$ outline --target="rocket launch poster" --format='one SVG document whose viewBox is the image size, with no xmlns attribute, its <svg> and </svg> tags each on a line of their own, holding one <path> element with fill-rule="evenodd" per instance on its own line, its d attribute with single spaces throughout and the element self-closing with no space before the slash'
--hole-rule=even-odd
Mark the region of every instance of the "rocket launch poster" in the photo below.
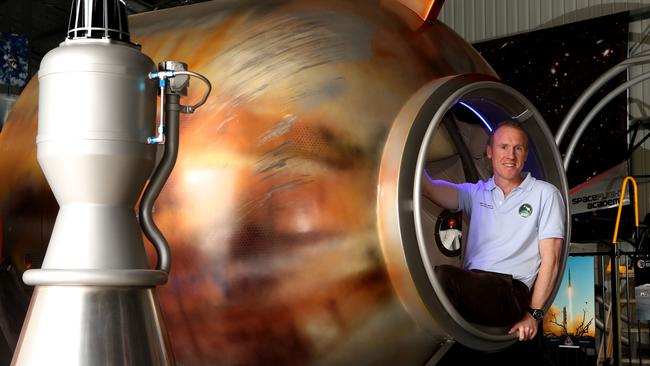
<svg viewBox="0 0 650 366">
<path fill-rule="evenodd" d="M 553 303 L 547 312 L 543 321 L 543 332 L 547 347 L 576 348 L 595 348 L 595 266 L 593 257 L 569 257 L 567 266 L 560 287 Z"/>
</svg>

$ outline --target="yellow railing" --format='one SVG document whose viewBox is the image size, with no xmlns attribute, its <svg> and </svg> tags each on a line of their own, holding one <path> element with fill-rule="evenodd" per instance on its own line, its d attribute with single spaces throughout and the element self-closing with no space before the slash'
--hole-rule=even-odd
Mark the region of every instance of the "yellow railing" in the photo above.
<svg viewBox="0 0 650 366">
<path fill-rule="evenodd" d="M 618 209 L 613 238 L 612 240 L 612 244 L 616 244 L 617 240 L 619 226 L 622 209 L 625 193 L 626 186 L 628 181 L 631 181 L 634 188 L 634 204 L 635 222 L 635 226 L 638 230 L 639 225 L 638 202 L 638 193 L 637 182 L 632 176 L 628 176 L 623 180 Z"/>
<path fill-rule="evenodd" d="M 612 287 L 612 300 L 613 304 L 610 306 L 610 310 L 615 309 L 620 315 L 618 296 L 613 295 L 614 291 L 618 292 L 618 277 L 620 272 L 627 271 L 627 267 L 625 265 L 621 266 L 612 265 L 612 261 L 616 264 L 618 255 L 617 250 L 617 244 L 618 232 L 627 183 L 629 181 L 631 181 L 634 189 L 634 202 L 635 224 L 638 233 L 639 224 L 638 203 L 638 191 L 637 184 L 634 178 L 630 176 L 626 176 L 623 181 L 619 201 L 617 215 L 612 243 L 614 247 L 614 256 L 609 260 L 608 269 L 609 272 L 611 267 L 611 277 L 613 282 Z M 614 340 L 614 332 L 610 332 L 608 341 L 607 358 L 612 359 L 614 346 L 614 342 L 617 342 L 618 355 L 617 359 L 620 359 L 620 340 Z M 618 330 L 617 333 L 620 334 L 620 326 L 619 322 L 614 323 L 612 320 L 612 326 L 613 328 L 615 323 Z M 612 313 L 608 312 L 607 320 L 606 323 L 611 319 Z M 598 357 L 600 359 L 600 351 Z"/>
</svg>

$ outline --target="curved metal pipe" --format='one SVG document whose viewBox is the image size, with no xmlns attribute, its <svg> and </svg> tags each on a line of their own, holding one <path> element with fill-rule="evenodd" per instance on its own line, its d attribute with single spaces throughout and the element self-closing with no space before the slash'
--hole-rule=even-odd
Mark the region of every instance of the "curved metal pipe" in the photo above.
<svg viewBox="0 0 650 366">
<path fill-rule="evenodd" d="M 211 92 L 212 88 L 210 81 L 202 75 L 195 72 L 181 70 L 183 71 L 174 71 L 174 75 L 184 75 L 193 76 L 199 79 L 205 83 L 207 87 L 207 90 L 201 100 L 193 105 L 187 106 L 183 106 L 182 113 L 192 113 L 206 102 L 208 97 Z"/>
<path fill-rule="evenodd" d="M 167 101 L 165 107 L 167 115 L 166 136 L 166 141 L 163 156 L 145 190 L 139 206 L 139 210 L 140 224 L 146 236 L 151 242 L 155 249 L 157 254 L 157 262 L 156 269 L 169 273 L 171 266 L 171 254 L 168 242 L 153 220 L 152 212 L 154 204 L 175 165 L 178 155 L 179 135 L 180 95 L 176 94 L 167 94 Z"/>
<path fill-rule="evenodd" d="M 616 75 L 631 66 L 642 64 L 650 62 L 650 55 L 645 55 L 627 59 L 614 66 L 604 73 L 585 90 L 571 108 L 561 123 L 555 136 L 556 143 L 559 147 L 567 131 L 569 126 L 577 114 L 589 98 L 594 94 L 607 82 Z"/>
<path fill-rule="evenodd" d="M 564 157 L 563 164 L 565 171 L 567 170 L 570 162 L 570 160 L 579 140 L 584 132 L 598 112 L 615 97 L 632 86 L 645 80 L 650 79 L 650 72 L 648 72 L 637 76 L 620 85 L 609 93 L 593 107 L 589 113 L 584 119 L 572 137 Z M 556 143 L 559 145 L 556 136 Z"/>
</svg>

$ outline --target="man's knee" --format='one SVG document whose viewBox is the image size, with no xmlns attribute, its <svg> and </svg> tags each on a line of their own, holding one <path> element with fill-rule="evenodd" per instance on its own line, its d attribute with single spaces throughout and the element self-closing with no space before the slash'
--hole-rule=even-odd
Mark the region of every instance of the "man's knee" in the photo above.
<svg viewBox="0 0 650 366">
<path fill-rule="evenodd" d="M 449 265 L 439 265 L 434 267 L 434 272 L 440 284 L 441 284 L 445 287 L 450 284 L 454 283 L 458 276 L 458 271 L 462 270 L 457 267 Z"/>
<path fill-rule="evenodd" d="M 460 295 L 460 282 L 462 282 L 462 273 L 464 270 L 454 266 L 450 265 L 441 265 L 434 267 L 434 272 L 439 283 L 444 290 L 449 300 L 456 305 Z"/>
<path fill-rule="evenodd" d="M 519 308 L 520 312 L 520 316 L 527 310 L 530 304 L 531 296 L 529 288 L 524 283 L 517 280 L 513 280 L 513 295 L 516 302 Z"/>
</svg>

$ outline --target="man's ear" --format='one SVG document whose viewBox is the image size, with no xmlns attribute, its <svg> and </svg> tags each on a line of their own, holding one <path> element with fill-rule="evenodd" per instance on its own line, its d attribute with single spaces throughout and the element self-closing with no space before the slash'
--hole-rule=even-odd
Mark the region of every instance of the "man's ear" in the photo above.
<svg viewBox="0 0 650 366">
<path fill-rule="evenodd" d="M 486 145 L 486 158 L 488 159 L 492 159 L 492 149 L 490 145 Z"/>
</svg>

